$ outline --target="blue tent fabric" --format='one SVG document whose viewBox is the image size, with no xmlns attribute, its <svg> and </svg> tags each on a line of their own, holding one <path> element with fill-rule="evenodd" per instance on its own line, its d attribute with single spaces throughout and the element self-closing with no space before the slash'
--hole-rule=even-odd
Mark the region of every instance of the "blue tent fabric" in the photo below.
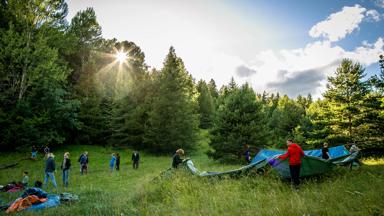
<svg viewBox="0 0 384 216">
<path fill-rule="evenodd" d="M 47 201 L 45 202 L 34 205 L 24 210 L 29 211 L 34 211 L 47 208 L 54 207 L 60 205 L 60 197 L 58 195 L 54 195 L 50 194 L 47 197 Z"/>
<path fill-rule="evenodd" d="M 257 163 L 265 159 L 271 158 L 278 155 L 284 154 L 287 151 L 283 150 L 274 150 L 262 149 L 256 155 L 253 159 L 251 163 Z M 344 156 L 349 154 L 349 152 L 345 147 L 344 145 L 339 145 L 341 146 L 337 146 L 329 148 L 329 153 L 331 157 L 331 158 L 335 158 Z M 316 149 L 314 150 L 308 150 L 304 151 L 305 155 L 310 156 L 317 157 L 321 157 L 322 153 L 321 149 Z"/>
</svg>

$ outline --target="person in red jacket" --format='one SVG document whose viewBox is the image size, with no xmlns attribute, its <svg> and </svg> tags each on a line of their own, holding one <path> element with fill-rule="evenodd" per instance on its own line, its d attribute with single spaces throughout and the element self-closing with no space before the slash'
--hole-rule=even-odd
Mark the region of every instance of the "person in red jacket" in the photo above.
<svg viewBox="0 0 384 216">
<path fill-rule="evenodd" d="M 292 183 L 296 186 L 298 186 L 300 182 L 299 180 L 301 164 L 301 159 L 304 155 L 304 153 L 300 146 L 292 141 L 293 140 L 287 140 L 287 144 L 288 148 L 287 152 L 284 154 L 279 156 L 278 158 L 282 160 L 289 158 L 289 163 L 291 179 Z"/>
</svg>

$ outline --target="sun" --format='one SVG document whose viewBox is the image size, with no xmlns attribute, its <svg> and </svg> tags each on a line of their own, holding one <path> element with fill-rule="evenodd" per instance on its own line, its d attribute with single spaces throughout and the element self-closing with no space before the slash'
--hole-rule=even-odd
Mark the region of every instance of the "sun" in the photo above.
<svg viewBox="0 0 384 216">
<path fill-rule="evenodd" d="M 115 56 L 118 62 L 119 61 L 121 63 L 123 63 L 127 58 L 127 53 L 120 51 L 118 51 Z"/>
</svg>

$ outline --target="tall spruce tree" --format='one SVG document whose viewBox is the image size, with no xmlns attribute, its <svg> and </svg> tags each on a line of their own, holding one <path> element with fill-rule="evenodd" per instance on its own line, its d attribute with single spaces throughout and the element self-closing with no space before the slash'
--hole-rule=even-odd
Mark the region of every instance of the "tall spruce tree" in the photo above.
<svg viewBox="0 0 384 216">
<path fill-rule="evenodd" d="M 172 153 L 178 148 L 192 149 L 196 147 L 198 127 L 198 115 L 196 112 L 197 105 L 196 100 L 196 91 L 191 77 L 186 70 L 182 60 L 177 56 L 173 47 L 171 47 L 165 60 L 163 68 L 155 81 L 156 90 L 149 115 L 149 125 L 145 132 L 144 144 L 152 151 L 158 153 Z"/>
<path fill-rule="evenodd" d="M 362 81 L 365 75 L 363 67 L 358 63 L 354 63 L 350 60 L 344 59 L 341 64 L 337 69 L 334 77 L 328 77 L 327 89 L 323 96 L 329 104 L 330 110 L 332 114 L 330 119 L 335 138 L 340 138 L 339 141 L 357 141 L 358 128 L 361 123 L 362 117 L 362 102 L 368 91 L 367 87 L 367 83 Z"/>
<path fill-rule="evenodd" d="M 199 108 L 198 106 L 198 111 L 200 115 L 200 127 L 204 129 L 207 129 L 212 127 L 214 116 L 215 108 L 214 101 L 207 85 L 203 80 L 200 80 L 197 85 L 197 90 L 199 94 L 198 99 L 197 98 L 198 102 Z"/>
<path fill-rule="evenodd" d="M 217 118 L 212 134 L 211 146 L 215 151 L 209 154 L 214 157 L 213 158 L 226 161 L 239 161 L 238 156 L 242 153 L 243 147 L 246 144 L 256 147 L 260 147 L 265 145 L 265 135 L 264 125 L 265 125 L 261 102 L 256 101 L 256 96 L 252 88 L 247 84 L 243 85 L 239 89 L 232 78 L 227 93 L 219 95 L 221 103 L 218 105 Z"/>
</svg>

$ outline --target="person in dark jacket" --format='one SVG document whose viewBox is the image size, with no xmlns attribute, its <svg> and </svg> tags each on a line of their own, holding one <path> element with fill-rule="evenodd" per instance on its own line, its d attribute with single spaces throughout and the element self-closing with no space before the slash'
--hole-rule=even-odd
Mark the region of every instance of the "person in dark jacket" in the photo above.
<svg viewBox="0 0 384 216">
<path fill-rule="evenodd" d="M 177 166 L 183 162 L 183 159 L 181 159 L 181 155 L 182 157 L 184 154 L 184 150 L 182 149 L 178 149 L 174 155 L 173 156 L 172 164 L 172 168 L 176 168 L 175 169 L 179 167 Z"/>
<path fill-rule="evenodd" d="M 87 174 L 88 168 L 89 159 L 88 158 L 88 152 L 84 152 L 79 158 L 78 161 L 80 164 L 80 172 L 82 176 L 84 173 Z"/>
<path fill-rule="evenodd" d="M 61 166 L 62 171 L 62 175 L 63 183 L 64 187 L 68 187 L 69 175 L 69 171 L 71 166 L 71 162 L 69 156 L 69 152 L 67 152 L 64 154 L 64 158 Z"/>
<path fill-rule="evenodd" d="M 284 154 L 279 156 L 278 158 L 282 160 L 289 158 L 289 164 L 291 179 L 292 183 L 296 186 L 300 185 L 300 180 L 299 180 L 301 165 L 301 159 L 304 155 L 304 153 L 300 146 L 292 141 L 293 140 L 287 140 L 287 144 L 288 148 L 287 152 Z"/>
<path fill-rule="evenodd" d="M 329 153 L 328 144 L 326 143 L 323 144 L 322 153 L 322 158 L 326 160 L 330 159 L 331 158 Z"/>
<path fill-rule="evenodd" d="M 45 174 L 44 185 L 47 186 L 48 180 L 48 178 L 50 178 L 52 183 L 55 188 L 57 188 L 57 183 L 56 183 L 54 174 L 55 170 L 55 164 L 54 157 L 53 153 L 48 153 L 47 156 L 45 168 Z"/>
<path fill-rule="evenodd" d="M 138 169 L 139 166 L 140 156 L 138 152 L 139 151 L 134 151 L 132 154 L 132 159 L 131 157 L 133 165 L 133 169 Z"/>
<path fill-rule="evenodd" d="M 244 145 L 244 148 L 245 150 L 243 154 L 245 157 L 245 159 L 248 164 L 251 162 L 250 149 L 249 145 L 245 144 L 247 145 Z"/>
<path fill-rule="evenodd" d="M 115 161 L 116 170 L 119 171 L 120 167 L 120 157 L 119 153 L 116 153 L 116 163 Z"/>
</svg>

